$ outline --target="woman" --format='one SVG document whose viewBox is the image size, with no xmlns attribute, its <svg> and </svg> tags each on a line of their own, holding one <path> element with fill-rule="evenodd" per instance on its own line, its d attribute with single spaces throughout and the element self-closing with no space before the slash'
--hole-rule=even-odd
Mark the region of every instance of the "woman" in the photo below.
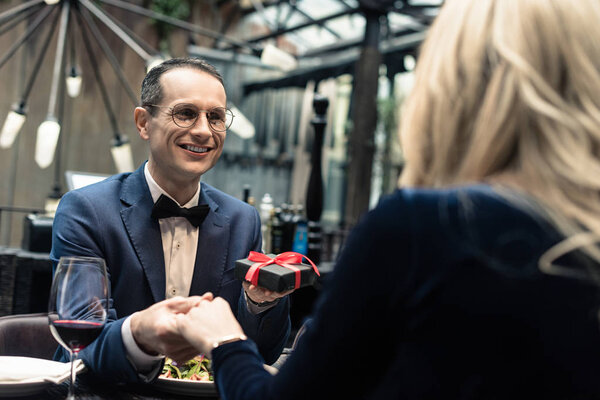
<svg viewBox="0 0 600 400">
<path fill-rule="evenodd" d="M 599 37 L 600 2 L 589 0 L 448 0 L 434 23 L 420 55 L 414 89 L 402 115 L 401 134 L 407 161 L 400 189 L 362 219 L 352 233 L 339 260 L 331 286 L 321 295 L 311 324 L 278 374 L 272 377 L 263 370 L 256 348 L 249 340 L 238 340 L 242 332 L 224 301 L 207 297 L 186 315 L 179 315 L 178 328 L 201 352 L 212 353 L 217 384 L 223 399 L 429 399 L 600 398 L 600 330 L 598 320 L 599 292 L 595 278 L 600 258 L 591 243 L 600 235 L 600 53 Z"/>
</svg>

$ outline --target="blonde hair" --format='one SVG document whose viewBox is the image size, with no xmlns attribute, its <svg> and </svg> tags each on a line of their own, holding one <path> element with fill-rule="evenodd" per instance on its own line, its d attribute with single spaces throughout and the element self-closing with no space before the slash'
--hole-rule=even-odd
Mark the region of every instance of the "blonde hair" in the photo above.
<svg viewBox="0 0 600 400">
<path fill-rule="evenodd" d="M 431 28 L 418 60 L 414 89 L 403 110 L 400 130 L 407 163 L 400 180 L 401 185 L 436 187 L 486 181 L 510 186 L 533 195 L 566 236 L 585 230 L 600 236 L 600 40 L 600 1 L 594 0 L 447 0 Z"/>
</svg>

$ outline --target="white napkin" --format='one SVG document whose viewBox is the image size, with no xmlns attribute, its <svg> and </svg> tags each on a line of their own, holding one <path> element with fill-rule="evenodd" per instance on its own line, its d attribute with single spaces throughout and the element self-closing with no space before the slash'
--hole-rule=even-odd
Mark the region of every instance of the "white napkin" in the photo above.
<svg viewBox="0 0 600 400">
<path fill-rule="evenodd" d="M 46 381 L 58 384 L 70 377 L 71 364 L 36 358 L 24 357 L 0 356 L 0 383 L 21 383 Z M 75 365 L 75 369 L 76 373 L 81 372 L 85 367 L 82 360 L 76 360 Z"/>
</svg>

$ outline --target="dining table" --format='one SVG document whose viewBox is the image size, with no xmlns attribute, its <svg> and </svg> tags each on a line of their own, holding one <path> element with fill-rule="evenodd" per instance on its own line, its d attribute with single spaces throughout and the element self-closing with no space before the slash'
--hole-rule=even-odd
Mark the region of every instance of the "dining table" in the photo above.
<svg viewBox="0 0 600 400">
<path fill-rule="evenodd" d="M 217 394 L 190 394 L 175 393 L 168 391 L 164 391 L 151 384 L 112 384 L 104 382 L 95 384 L 79 382 L 76 386 L 75 394 L 77 399 L 84 400 L 189 400 L 193 399 L 212 400 L 216 400 L 220 398 Z M 68 380 L 62 384 L 49 386 L 44 391 L 27 396 L 18 397 L 19 400 L 61 400 L 65 399 L 68 393 Z"/>
<path fill-rule="evenodd" d="M 216 400 L 220 399 L 216 385 L 212 382 L 203 382 L 159 377 L 150 383 L 114 383 L 103 381 L 88 375 L 85 371 L 85 367 L 80 366 L 75 369 L 80 369 L 75 384 L 75 398 L 82 400 L 188 400 L 192 399 L 201 400 Z M 57 384 L 51 383 L 49 378 L 37 379 L 15 383 L 7 382 L 0 382 L 0 400 L 8 398 L 12 400 L 62 400 L 67 397 L 70 379 L 59 373 L 60 377 Z M 264 369 L 275 375 L 293 351 L 293 348 L 285 348 L 277 361 L 269 366 L 265 365 Z M 14 366 L 17 359 L 29 365 L 36 359 L 35 365 L 59 364 L 52 361 L 30 358 L 14 357 L 12 362 Z"/>
</svg>

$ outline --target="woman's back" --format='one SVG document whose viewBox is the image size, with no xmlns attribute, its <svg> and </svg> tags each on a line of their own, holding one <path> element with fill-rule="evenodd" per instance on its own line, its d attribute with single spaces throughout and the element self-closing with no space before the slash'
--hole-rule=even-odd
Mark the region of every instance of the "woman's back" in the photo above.
<svg viewBox="0 0 600 400">
<path fill-rule="evenodd" d="M 426 399 L 593 398 L 600 390 L 600 331 L 598 321 L 598 288 L 590 282 L 544 274 L 538 268 L 539 257 L 559 238 L 548 225 L 510 204 L 486 185 L 447 190 L 400 190 L 387 199 L 360 224 L 349 240 L 334 276 L 335 284 L 322 296 L 314 322 L 298 347 L 311 351 L 292 358 L 281 372 L 285 376 L 287 370 L 313 370 L 308 380 L 322 375 L 328 377 L 318 385 L 319 397 L 356 398 L 360 392 L 370 393 L 367 398 L 390 399 Z M 286 383 L 310 388 L 315 386 L 297 376 Z M 301 394 L 303 389 L 299 387 L 289 393 Z"/>
</svg>

